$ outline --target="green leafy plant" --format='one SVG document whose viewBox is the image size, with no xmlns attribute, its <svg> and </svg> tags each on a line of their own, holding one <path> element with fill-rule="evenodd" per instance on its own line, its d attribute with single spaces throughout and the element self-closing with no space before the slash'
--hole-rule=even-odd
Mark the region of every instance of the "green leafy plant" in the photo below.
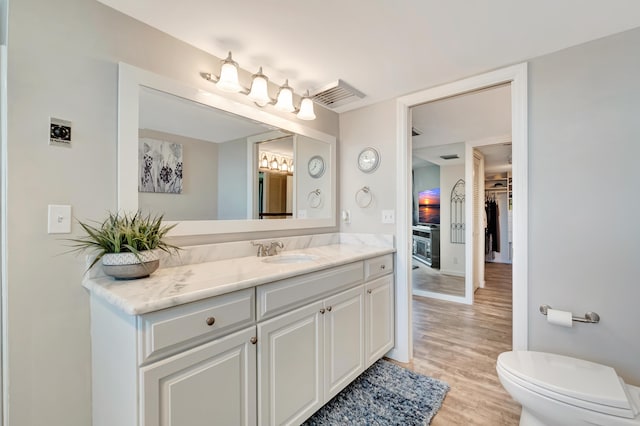
<svg viewBox="0 0 640 426">
<path fill-rule="evenodd" d="M 89 251 L 95 253 L 96 257 L 88 268 L 91 269 L 106 253 L 120 253 L 129 252 L 134 254 L 136 258 L 142 262 L 139 252 L 147 250 L 158 249 L 171 254 L 180 248 L 170 244 L 163 240 L 166 235 L 176 224 L 162 226 L 163 216 L 142 215 L 139 211 L 132 215 L 124 213 L 110 213 L 102 223 L 96 222 L 96 226 L 77 220 L 86 233 L 84 237 L 68 240 L 72 242 L 73 251 Z"/>
</svg>

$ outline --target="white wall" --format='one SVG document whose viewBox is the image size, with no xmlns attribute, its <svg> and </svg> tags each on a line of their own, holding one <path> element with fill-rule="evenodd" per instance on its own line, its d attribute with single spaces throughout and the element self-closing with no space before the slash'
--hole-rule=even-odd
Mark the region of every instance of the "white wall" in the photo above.
<svg viewBox="0 0 640 426">
<path fill-rule="evenodd" d="M 341 223 L 341 232 L 371 232 L 387 234 L 395 234 L 395 224 L 381 224 L 381 216 L 382 210 L 395 210 L 396 172 L 396 154 L 395 150 L 396 128 L 396 101 L 390 100 L 357 110 L 340 114 L 339 174 L 340 178 L 340 210 L 350 210 L 351 224 Z M 361 172 L 357 166 L 357 158 L 362 149 L 369 146 L 374 147 L 379 151 L 381 159 L 380 166 L 375 172 L 368 174 Z M 373 194 L 373 201 L 368 208 L 361 208 L 356 205 L 355 193 L 364 186 L 368 186 Z"/>
<path fill-rule="evenodd" d="M 46 222 L 47 204 L 72 204 L 74 217 L 93 220 L 103 218 L 108 210 L 116 210 L 117 62 L 123 61 L 197 87 L 206 86 L 198 72 L 218 69 L 220 60 L 93 1 L 81 0 L 21 0 L 12 2 L 9 10 L 8 129 L 8 168 L 4 171 L 7 184 L 7 234 L 6 297 L 8 370 L 4 371 L 9 383 L 9 425 L 87 426 L 91 424 L 91 375 L 88 294 L 80 285 L 84 269 L 83 258 L 65 253 L 64 236 L 47 235 Z M 71 149 L 48 146 L 49 117 L 71 120 L 73 124 L 73 145 Z M 337 136 L 338 124 L 337 114 L 316 107 L 317 120 L 303 124 Z M 247 239 L 243 233 L 185 239 L 181 244 Z M 332 231 L 337 228 L 253 234 L 251 239 Z M 241 95 L 228 95 L 235 100 L 253 105 Z M 71 236 L 79 236 L 79 226 L 74 222 Z M 248 73 L 243 72 L 241 78 L 248 79 Z M 292 114 L 280 114 L 291 119 Z"/>
<path fill-rule="evenodd" d="M 170 134 L 149 129 L 140 129 L 139 134 L 140 138 L 148 138 L 181 144 L 183 149 L 183 191 L 179 194 L 138 192 L 139 209 L 143 212 L 149 212 L 153 214 L 163 214 L 164 220 L 196 220 L 217 219 L 218 196 L 217 198 L 218 178 L 217 168 L 218 160 L 218 144 L 207 141 L 189 138 L 184 136 Z M 242 160 L 246 161 L 246 154 Z"/>
<path fill-rule="evenodd" d="M 440 268 L 442 273 L 459 276 L 465 276 L 465 244 L 451 244 L 451 191 L 460 178 L 464 180 L 465 174 L 465 166 L 463 165 L 445 166 L 440 167 L 441 207 L 440 256 L 441 265 Z M 470 218 L 466 218 L 468 224 Z"/>
<path fill-rule="evenodd" d="M 630 382 L 640 386 L 640 263 L 637 258 L 640 253 L 640 166 L 640 119 L 640 54 L 640 28 L 532 60 L 529 69 L 529 195 L 529 312 L 531 348 L 578 356 L 613 366 Z M 557 309 L 572 310 L 577 316 L 593 310 L 601 316 L 600 325 L 577 324 L 573 329 L 549 325 L 538 311 L 540 304 L 548 304 Z"/>
<path fill-rule="evenodd" d="M 247 218 L 247 195 L 248 190 L 247 153 L 247 144 L 246 140 L 237 140 L 218 144 L 217 179 L 216 186 L 217 197 L 218 219 L 242 219 Z"/>
<path fill-rule="evenodd" d="M 640 55 L 636 54 L 640 41 L 640 28 L 531 60 L 529 70 L 529 212 L 529 290 L 529 345 L 531 349 L 561 353 L 611 365 L 630 383 L 640 385 L 640 340 L 638 336 L 640 289 L 640 263 L 636 260 L 640 252 L 640 200 L 638 196 L 640 145 L 640 122 L 637 118 L 640 98 Z M 394 156 L 396 111 L 392 100 L 340 115 L 342 143 L 341 149 L 342 205 L 353 209 L 352 192 L 360 182 L 355 160 L 359 148 L 375 141 L 388 156 Z M 347 232 L 395 232 L 378 223 L 379 210 L 393 203 L 397 176 L 391 166 L 379 171 L 374 182 L 383 181 L 388 191 L 379 191 L 375 209 L 363 214 L 359 212 L 353 225 L 340 227 Z M 600 325 L 578 324 L 572 329 L 549 325 L 538 311 L 539 305 L 547 303 L 558 309 L 572 310 L 577 316 L 593 310 L 602 316 Z"/>
</svg>

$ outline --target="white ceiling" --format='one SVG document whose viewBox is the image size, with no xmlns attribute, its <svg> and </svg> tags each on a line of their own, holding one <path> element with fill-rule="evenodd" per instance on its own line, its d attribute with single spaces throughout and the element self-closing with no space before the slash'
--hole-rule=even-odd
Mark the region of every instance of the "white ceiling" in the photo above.
<svg viewBox="0 0 640 426">
<path fill-rule="evenodd" d="M 319 87 L 340 78 L 366 94 L 366 98 L 336 109 L 341 112 L 525 60 L 581 43 L 640 26 L 640 0 L 547 0 L 525 1 L 503 0 L 381 0 L 324 0 L 320 1 L 280 0 L 134 0 L 99 0 L 105 4 L 221 58 L 230 50 L 242 68 L 254 73 L 260 65 L 273 82 L 280 84 L 287 78 L 298 94 Z"/>
<path fill-rule="evenodd" d="M 412 127 L 422 133 L 412 138 L 413 167 L 419 167 L 433 163 L 441 166 L 465 164 L 465 142 L 490 143 L 490 145 L 478 148 L 485 156 L 485 172 L 490 173 L 505 172 L 511 170 L 510 156 L 511 152 L 511 92 L 510 85 L 504 85 L 435 101 L 427 103 L 411 108 Z M 459 159 L 443 160 L 440 155 L 458 154 Z"/>
</svg>

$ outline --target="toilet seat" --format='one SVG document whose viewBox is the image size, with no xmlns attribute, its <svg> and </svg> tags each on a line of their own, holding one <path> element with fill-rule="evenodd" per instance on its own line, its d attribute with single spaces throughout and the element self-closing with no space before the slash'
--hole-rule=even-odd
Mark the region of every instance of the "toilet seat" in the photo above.
<svg viewBox="0 0 640 426">
<path fill-rule="evenodd" d="M 497 366 L 500 373 L 513 382 L 531 391 L 574 406 L 597 412 L 631 419 L 637 416 L 639 411 L 636 404 L 628 393 L 627 387 L 611 367 L 559 355 L 539 352 L 521 351 L 504 352 L 498 357 Z"/>
</svg>

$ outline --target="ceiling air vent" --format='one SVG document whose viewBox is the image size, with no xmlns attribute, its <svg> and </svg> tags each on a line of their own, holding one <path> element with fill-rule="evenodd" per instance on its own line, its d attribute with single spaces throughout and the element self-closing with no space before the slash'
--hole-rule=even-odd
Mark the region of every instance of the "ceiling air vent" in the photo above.
<svg viewBox="0 0 640 426">
<path fill-rule="evenodd" d="M 459 157 L 459 155 L 457 154 L 447 154 L 449 155 L 444 155 L 440 156 L 441 159 L 446 160 L 458 159 Z"/>
<path fill-rule="evenodd" d="M 364 94 L 341 80 L 338 80 L 312 92 L 311 95 L 313 101 L 328 108 L 334 109 L 344 105 L 358 100 L 364 98 Z"/>
</svg>

